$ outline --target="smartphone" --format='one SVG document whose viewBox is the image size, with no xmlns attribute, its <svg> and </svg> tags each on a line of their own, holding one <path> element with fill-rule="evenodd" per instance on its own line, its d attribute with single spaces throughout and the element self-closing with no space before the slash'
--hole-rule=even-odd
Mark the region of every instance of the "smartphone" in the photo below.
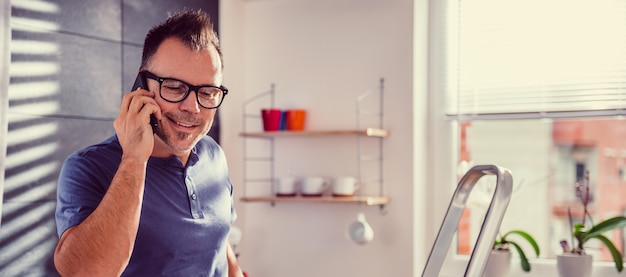
<svg viewBox="0 0 626 277">
<path fill-rule="evenodd" d="M 135 91 L 138 87 L 139 88 L 147 89 L 145 76 L 142 75 L 144 74 L 139 73 L 136 78 L 131 91 Z M 156 118 L 152 113 L 150 116 L 150 124 L 154 133 L 155 132 L 158 125 L 158 122 Z"/>
</svg>

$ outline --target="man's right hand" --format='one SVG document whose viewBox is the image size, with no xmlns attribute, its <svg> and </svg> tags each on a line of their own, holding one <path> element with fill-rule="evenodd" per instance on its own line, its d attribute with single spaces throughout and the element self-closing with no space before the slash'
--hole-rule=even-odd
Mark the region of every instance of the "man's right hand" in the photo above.
<svg viewBox="0 0 626 277">
<path fill-rule="evenodd" d="M 150 124 L 150 115 L 153 114 L 159 121 L 161 118 L 161 112 L 159 107 L 154 99 L 155 95 L 154 93 L 144 89 L 138 89 L 124 95 L 122 101 L 120 111 L 114 122 L 114 127 L 116 131 L 124 156 L 136 158 L 142 160 L 147 160 L 152 153 L 154 142 L 154 137 L 152 128 Z"/>
</svg>

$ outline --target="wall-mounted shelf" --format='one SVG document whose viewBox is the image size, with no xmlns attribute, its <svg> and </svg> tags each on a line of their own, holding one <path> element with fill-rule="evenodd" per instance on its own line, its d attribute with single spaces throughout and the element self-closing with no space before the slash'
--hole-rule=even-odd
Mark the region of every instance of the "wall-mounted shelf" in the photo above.
<svg viewBox="0 0 626 277">
<path fill-rule="evenodd" d="M 332 203 L 353 204 L 371 206 L 377 205 L 382 208 L 390 202 L 390 198 L 384 196 L 383 177 L 383 162 L 382 139 L 389 136 L 389 132 L 383 128 L 383 78 L 378 89 L 371 89 L 356 98 L 356 115 L 357 123 L 355 129 L 315 130 L 291 131 L 284 130 L 278 131 L 248 131 L 248 121 L 254 120 L 257 125 L 260 118 L 257 110 L 253 104 L 260 100 L 269 98 L 269 107 L 274 107 L 274 96 L 275 88 L 273 83 L 269 91 L 259 94 L 245 101 L 243 105 L 243 131 L 239 135 L 245 138 L 243 148 L 244 156 L 243 173 L 244 171 L 243 196 L 239 199 L 244 202 L 261 202 L 274 204 L 279 203 Z M 249 196 L 247 187 L 252 183 L 271 186 L 275 176 L 274 164 L 275 160 L 274 146 L 276 138 L 288 138 L 325 137 L 348 137 L 352 136 L 356 138 L 357 158 L 357 170 L 356 175 L 357 179 L 370 185 L 370 189 L 378 184 L 378 193 L 371 191 L 366 195 L 362 195 L 359 189 L 354 196 L 346 197 L 320 196 L 314 197 L 296 196 L 292 197 L 274 196 L 273 188 L 264 193 L 255 193 Z M 249 155 L 247 141 L 256 139 L 268 144 L 263 146 L 267 153 Z M 248 177 L 249 163 L 254 163 L 254 168 L 268 166 L 267 174 L 260 176 Z M 370 103 L 376 106 L 365 112 L 361 111 L 362 101 L 370 95 L 379 95 L 378 99 Z M 366 155 L 361 144 L 361 139 L 368 140 L 374 140 L 378 142 L 376 147 Z M 367 176 L 376 178 L 364 178 L 362 170 L 362 163 L 371 163 L 378 169 L 366 171 Z M 368 123 L 361 125 L 361 119 L 369 118 Z"/>
<path fill-rule="evenodd" d="M 280 202 L 291 203 L 327 203 L 360 204 L 373 206 L 374 205 L 383 205 L 387 204 L 391 201 L 388 197 L 376 196 L 365 196 L 343 197 L 324 196 L 318 197 L 303 197 L 298 196 L 294 197 L 245 197 L 239 198 L 245 202 L 263 202 L 276 203 Z"/>
<path fill-rule="evenodd" d="M 304 136 L 302 137 L 321 136 L 350 136 L 355 135 L 371 137 L 379 137 L 381 138 L 386 137 L 390 134 L 387 130 L 376 128 L 365 128 L 367 129 L 355 130 L 329 130 L 307 131 L 272 131 L 256 132 L 240 133 L 240 136 L 247 137 L 267 138 L 282 137 L 297 137 Z"/>
</svg>

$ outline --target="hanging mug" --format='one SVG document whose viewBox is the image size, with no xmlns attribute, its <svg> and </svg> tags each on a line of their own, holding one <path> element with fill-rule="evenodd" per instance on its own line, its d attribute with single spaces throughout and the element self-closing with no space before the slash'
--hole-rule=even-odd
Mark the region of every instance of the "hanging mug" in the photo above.
<svg viewBox="0 0 626 277">
<path fill-rule="evenodd" d="M 374 232 L 372 228 L 365 219 L 365 215 L 361 212 L 357 216 L 357 220 L 351 223 L 348 227 L 347 234 L 350 239 L 354 242 L 360 245 L 364 245 L 373 240 L 374 236 Z"/>
</svg>

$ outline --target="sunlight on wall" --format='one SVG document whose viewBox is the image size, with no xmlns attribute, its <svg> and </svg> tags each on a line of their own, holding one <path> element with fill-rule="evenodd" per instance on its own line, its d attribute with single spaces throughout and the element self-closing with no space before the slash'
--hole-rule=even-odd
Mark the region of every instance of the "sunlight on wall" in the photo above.
<svg viewBox="0 0 626 277">
<path fill-rule="evenodd" d="M 14 7 L 38 12 L 49 13 L 59 13 L 59 8 L 57 4 L 48 2 L 47 1 L 31 0 L 23 0 L 19 1 L 14 1 L 10 4 Z"/>
<path fill-rule="evenodd" d="M 9 68 L 10 83 L 8 94 L 9 105 L 8 114 L 7 154 L 4 163 L 5 176 L 4 185 L 4 201 L 2 213 L 2 227 L 0 231 L 0 261 L 0 276 L 14 276 L 25 273 L 45 275 L 49 273 L 51 249 L 55 247 L 56 241 L 49 238 L 57 235 L 54 224 L 47 223 L 53 218 L 55 205 L 53 197 L 56 193 L 56 177 L 60 164 L 53 156 L 60 148 L 58 119 L 49 116 L 60 112 L 59 93 L 60 66 L 58 61 L 59 45 L 55 43 L 54 32 L 60 29 L 56 23 L 36 18 L 20 17 L 20 15 L 38 15 L 45 19 L 50 14 L 60 13 L 57 4 L 44 1 L 22 0 L 11 3 L 12 16 L 10 21 L 12 36 L 10 49 L 11 61 Z"/>
<path fill-rule="evenodd" d="M 11 100 L 20 100 L 41 97 L 49 96 L 57 94 L 59 89 L 59 84 L 55 81 L 41 81 L 39 82 L 36 81 L 32 82 L 15 84 L 11 84 L 9 90 L 16 93 L 11 94 Z"/>
<path fill-rule="evenodd" d="M 12 61 L 10 68 L 10 73 L 11 77 L 33 77 L 49 75 L 55 74 L 59 72 L 59 67 L 57 64 L 50 62 L 16 62 Z"/>
<path fill-rule="evenodd" d="M 27 18 L 11 17 L 11 26 L 12 30 L 16 31 L 37 32 L 35 33 L 43 32 L 58 31 L 60 27 L 56 23 L 48 21 L 39 20 L 37 19 Z"/>
</svg>

